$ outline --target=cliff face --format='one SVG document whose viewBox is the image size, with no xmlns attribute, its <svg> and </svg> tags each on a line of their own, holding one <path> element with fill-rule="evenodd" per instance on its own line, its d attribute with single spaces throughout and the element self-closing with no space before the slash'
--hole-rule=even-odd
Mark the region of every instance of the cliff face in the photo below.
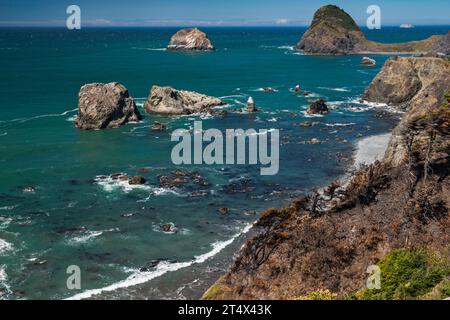
<svg viewBox="0 0 450 320">
<path fill-rule="evenodd" d="M 351 16 L 337 6 L 331 5 L 320 8 L 315 14 L 311 25 L 295 48 L 310 54 L 324 54 L 331 55 L 354 54 L 372 52 L 372 53 L 383 52 L 424 53 L 426 52 L 450 54 L 449 50 L 450 46 L 450 36 L 433 36 L 425 40 L 394 44 L 389 44 L 379 43 L 367 40 Z"/>
<path fill-rule="evenodd" d="M 426 140 L 429 133 L 422 129 L 425 125 L 417 120 L 430 121 L 427 117 L 430 113 L 435 112 L 440 108 L 445 93 L 450 87 L 450 62 L 446 60 L 437 58 L 394 58 L 387 61 L 381 72 L 377 76 L 366 90 L 363 96 L 364 99 L 373 102 L 380 102 L 395 106 L 401 110 L 407 111 L 401 122 L 393 132 L 387 152 L 385 161 L 394 166 L 401 164 L 405 159 L 407 155 L 407 148 L 413 148 L 404 139 L 410 139 L 412 134 L 414 133 L 416 141 Z M 436 139 L 441 138 L 438 135 Z"/>
<path fill-rule="evenodd" d="M 341 187 L 335 183 L 324 189 L 322 193 L 313 193 L 307 197 L 299 199 L 286 208 L 266 210 L 255 226 L 260 232 L 243 247 L 230 272 L 223 276 L 205 295 L 204 299 L 288 299 L 308 296 L 313 291 L 334 298 L 389 298 L 410 299 L 441 296 L 449 286 L 450 276 L 450 254 L 448 246 L 450 242 L 450 94 L 442 94 L 442 88 L 450 86 L 447 77 L 441 78 L 441 72 L 448 74 L 448 62 L 425 58 L 390 60 L 365 93 L 376 100 L 380 97 L 387 99 L 380 91 L 395 94 L 396 101 L 407 102 L 405 115 L 397 129 L 399 137 L 394 148 L 403 147 L 404 155 L 393 160 L 392 155 L 398 151 L 389 152 L 385 160 L 364 168 L 353 175 L 348 185 Z M 424 275 L 420 269 L 402 270 L 409 268 L 416 251 L 425 248 L 439 252 L 443 266 L 435 275 L 428 266 Z M 367 268 L 380 262 L 383 269 L 382 280 L 392 276 L 391 280 L 400 282 L 409 276 L 413 284 L 384 285 L 379 291 L 364 291 L 368 275 Z M 411 89 L 397 94 L 390 86 L 404 86 Z M 405 83 L 399 83 L 411 76 L 415 79 Z M 431 273 L 436 276 L 432 279 L 427 276 Z M 410 251 L 394 251 L 401 248 Z M 433 295 L 441 289 L 441 295 Z M 396 266 L 389 269 L 389 264 Z"/>
</svg>

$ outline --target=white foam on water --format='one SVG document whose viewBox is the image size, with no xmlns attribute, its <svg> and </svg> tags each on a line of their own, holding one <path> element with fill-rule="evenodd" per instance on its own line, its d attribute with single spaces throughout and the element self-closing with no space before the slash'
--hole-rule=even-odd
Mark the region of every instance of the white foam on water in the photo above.
<svg viewBox="0 0 450 320">
<path fill-rule="evenodd" d="M 357 168 L 363 165 L 369 165 L 373 163 L 377 160 L 381 160 L 383 159 L 391 137 L 391 133 L 387 134 L 377 135 L 361 139 L 357 144 L 357 149 L 355 153 L 354 160 L 354 166 Z"/>
<path fill-rule="evenodd" d="M 94 179 L 94 183 L 100 186 L 107 192 L 112 192 L 118 190 L 120 190 L 126 193 L 128 193 L 134 190 L 146 190 L 150 191 L 154 188 L 153 187 L 148 185 L 130 185 L 128 181 L 128 180 L 123 181 L 119 179 L 114 180 L 110 177 L 103 178 L 103 176 L 97 176 L 95 180 Z"/>
<path fill-rule="evenodd" d="M 232 243 L 240 236 L 249 232 L 254 224 L 248 224 L 239 232 L 226 241 L 219 241 L 212 244 L 212 250 L 202 255 L 195 257 L 192 261 L 171 263 L 167 261 L 162 261 L 156 266 L 154 271 L 144 272 L 134 269 L 128 269 L 132 274 L 126 279 L 100 289 L 94 289 L 83 292 L 66 299 L 67 300 L 76 300 L 87 299 L 105 292 L 111 292 L 120 289 L 134 286 L 145 283 L 161 276 L 167 273 L 177 271 L 188 267 L 195 264 L 201 264 L 213 257 L 219 253 Z"/>
<path fill-rule="evenodd" d="M 332 124 L 326 123 L 328 124 L 324 124 L 328 127 L 344 127 L 356 125 L 356 123 L 336 123 Z"/>
<path fill-rule="evenodd" d="M 75 116 L 72 116 L 66 119 L 66 121 L 70 122 L 74 122 L 77 118 L 77 115 L 73 115 Z"/>
<path fill-rule="evenodd" d="M 74 237 L 69 240 L 69 243 L 76 244 L 81 243 L 85 243 L 98 237 L 102 235 L 107 232 L 116 232 L 120 231 L 119 229 L 115 228 L 111 229 L 98 231 L 93 231 L 87 230 L 89 231 L 83 231 L 83 234 L 79 236 Z"/>
<path fill-rule="evenodd" d="M 320 89 L 332 91 L 343 92 L 351 92 L 351 90 L 345 87 L 332 88 L 328 87 L 317 87 Z"/>
<path fill-rule="evenodd" d="M 0 133 L 0 137 L 5 136 L 9 133 L 5 132 L 1 134 Z"/>
<path fill-rule="evenodd" d="M 167 48 L 148 48 L 145 50 L 152 51 L 167 51 Z"/>
<path fill-rule="evenodd" d="M 12 250 L 13 249 L 13 245 L 5 240 L 1 239 L 0 240 L 0 255 L 2 255 L 7 252 Z"/>
<path fill-rule="evenodd" d="M 56 117 L 65 116 L 70 113 L 78 110 L 78 108 L 74 108 L 76 109 L 67 110 L 61 113 L 57 114 L 45 114 L 32 117 L 28 118 L 20 118 L 9 120 L 0 121 L 0 123 L 14 122 L 18 122 L 22 123 L 27 122 L 33 120 L 49 117 Z"/>
<path fill-rule="evenodd" d="M 320 118 L 324 117 L 324 115 L 318 114 L 308 114 L 307 111 L 302 111 L 303 116 L 307 118 Z"/>
</svg>

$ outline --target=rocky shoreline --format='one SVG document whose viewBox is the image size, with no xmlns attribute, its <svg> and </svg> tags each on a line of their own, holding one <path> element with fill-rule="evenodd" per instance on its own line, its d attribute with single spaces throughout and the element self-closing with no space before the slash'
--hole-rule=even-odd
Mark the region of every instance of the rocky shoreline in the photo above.
<svg viewBox="0 0 450 320">
<path fill-rule="evenodd" d="M 404 58 L 389 60 L 383 69 L 366 91 L 365 96 L 377 101 L 376 92 L 402 92 L 406 83 L 399 80 L 406 71 L 419 75 L 421 84 L 405 90 L 407 98 L 396 105 L 406 111 L 402 120 L 393 133 L 384 159 L 365 167 L 353 174 L 346 185 L 334 183 L 324 189 L 297 200 L 285 208 L 267 210 L 255 224 L 258 234 L 244 245 L 229 272 L 224 275 L 204 294 L 203 299 L 221 300 L 266 299 L 443 299 L 448 297 L 450 270 L 450 253 L 447 248 L 450 241 L 450 178 L 449 174 L 450 156 L 450 62 L 433 58 Z M 367 267 L 378 264 L 392 285 L 378 290 L 364 290 L 367 277 Z M 440 269 L 432 280 L 423 275 L 418 279 L 411 277 L 431 268 Z M 421 259 L 413 270 L 403 259 Z M 394 272 L 406 272 L 409 276 L 404 279 Z M 392 263 L 398 265 L 396 271 L 391 268 Z"/>
</svg>

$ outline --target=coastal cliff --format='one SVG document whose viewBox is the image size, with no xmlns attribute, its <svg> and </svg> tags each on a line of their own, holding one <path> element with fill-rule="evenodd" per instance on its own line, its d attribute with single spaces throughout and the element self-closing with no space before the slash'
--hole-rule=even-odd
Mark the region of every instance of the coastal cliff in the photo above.
<svg viewBox="0 0 450 320">
<path fill-rule="evenodd" d="M 450 169 L 450 93 L 442 91 L 450 89 L 449 61 L 430 58 L 407 58 L 390 60 L 366 91 L 365 97 L 376 101 L 390 98 L 384 93 L 395 92 L 397 87 L 408 86 L 399 102 L 406 111 L 400 124 L 396 129 L 384 160 L 362 168 L 355 173 L 344 186 L 334 183 L 327 187 L 295 201 L 285 208 L 266 210 L 255 225 L 256 236 L 248 241 L 241 250 L 230 271 L 222 277 L 204 294 L 203 299 L 443 299 L 450 296 Z M 367 269 L 375 264 L 381 269 L 381 288 L 373 290 L 366 289 Z M 404 74 L 417 75 L 417 79 L 406 84 L 401 81 Z M 395 156 L 399 147 L 403 149 L 401 157 Z"/>
<path fill-rule="evenodd" d="M 335 55 L 352 54 L 377 53 L 431 53 L 435 54 L 440 53 L 450 55 L 450 32 L 446 35 L 436 35 L 424 40 L 393 44 L 378 43 L 367 39 L 352 17 L 339 7 L 332 5 L 327 5 L 319 9 L 315 14 L 312 23 L 295 48 L 309 54 Z"/>
</svg>

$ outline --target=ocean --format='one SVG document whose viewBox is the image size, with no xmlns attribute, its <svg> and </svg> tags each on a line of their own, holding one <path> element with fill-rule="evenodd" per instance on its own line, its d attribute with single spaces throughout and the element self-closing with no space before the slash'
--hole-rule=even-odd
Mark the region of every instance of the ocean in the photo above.
<svg viewBox="0 0 450 320">
<path fill-rule="evenodd" d="M 370 68 L 360 66 L 361 56 L 320 57 L 302 55 L 292 49 L 307 28 L 237 28 L 203 28 L 217 48 L 216 52 L 196 53 L 167 52 L 163 50 L 176 28 L 95 28 L 76 31 L 54 28 L 1 28 L 0 36 L 0 299 L 175 299 L 196 298 L 230 266 L 233 256 L 251 233 L 250 226 L 265 208 L 286 205 L 293 199 L 340 178 L 352 170 L 358 142 L 368 137 L 389 133 L 401 116 L 388 108 L 361 103 L 358 99 L 388 57 L 382 55 L 374 56 L 378 66 Z M 204 129 L 280 129 L 280 173 L 275 176 L 260 176 L 260 166 L 174 166 L 171 161 L 171 131 L 180 128 L 191 129 L 195 120 L 202 120 Z M 135 99 L 145 119 L 141 122 L 101 131 L 82 131 L 74 127 L 78 91 L 84 83 L 114 81 L 124 84 Z M 223 117 L 200 116 L 164 117 L 147 114 L 142 106 L 153 84 L 195 91 L 222 98 L 227 104 L 226 109 L 243 108 L 249 96 L 253 97 L 260 112 L 253 114 L 231 112 Z M 434 34 L 445 34 L 449 27 L 417 27 L 413 29 L 385 28 L 380 31 L 365 31 L 369 39 L 384 42 L 419 40 Z M 194 183 L 171 189 L 160 185 L 159 178 L 176 170 L 196 171 L 209 183 L 200 185 Z M 103 177 L 116 173 L 141 174 L 143 167 L 147 185 L 134 187 Z M 322 117 L 306 116 L 307 99 L 325 98 L 331 108 L 330 114 Z M 67 268 L 74 265 L 81 269 L 81 289 L 70 290 L 67 286 Z M 168 131 L 154 132 L 149 129 L 155 120 L 167 124 Z M 297 84 L 310 93 L 309 97 L 293 94 L 291 90 Z M 160 226 L 171 223 L 177 227 L 177 233 L 164 233 Z M 320 145 L 307 144 L 313 137 L 322 140 Z M 314 122 L 313 127 L 305 128 L 299 124 L 305 121 Z M 273 87 L 275 92 L 262 92 L 262 87 Z M 220 208 L 229 208 L 228 214 L 220 214 Z"/>
</svg>

